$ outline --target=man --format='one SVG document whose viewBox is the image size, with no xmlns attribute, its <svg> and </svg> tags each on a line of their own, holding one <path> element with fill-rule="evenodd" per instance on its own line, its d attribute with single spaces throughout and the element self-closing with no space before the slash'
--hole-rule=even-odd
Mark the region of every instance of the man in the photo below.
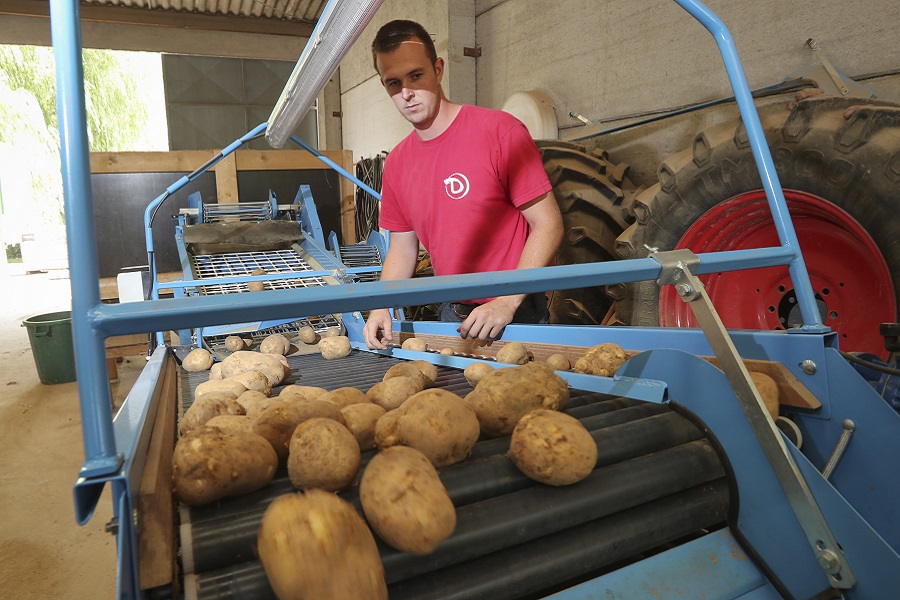
<svg viewBox="0 0 900 600">
<path fill-rule="evenodd" d="M 387 157 L 383 176 L 380 226 L 391 231 L 390 244 L 381 275 L 382 282 L 413 277 L 420 242 L 429 251 L 436 276 L 443 275 L 543 267 L 552 263 L 562 238 L 562 219 L 539 154 L 524 125 L 506 112 L 452 103 L 445 97 L 441 85 L 445 62 L 438 57 L 429 34 L 417 22 L 398 20 L 382 26 L 372 45 L 375 68 L 400 114 L 415 128 Z M 509 322 L 546 322 L 546 297 L 542 294 L 473 299 L 463 303 L 445 303 L 441 311 L 441 320 L 460 321 L 460 336 L 494 340 Z M 368 347 L 383 349 L 393 340 L 391 316 L 387 309 L 372 310 L 363 332 Z"/>
</svg>

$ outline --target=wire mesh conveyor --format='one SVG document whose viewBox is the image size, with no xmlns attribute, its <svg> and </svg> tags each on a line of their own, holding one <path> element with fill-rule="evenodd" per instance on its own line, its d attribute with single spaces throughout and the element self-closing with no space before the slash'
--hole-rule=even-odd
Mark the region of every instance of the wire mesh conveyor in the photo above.
<svg viewBox="0 0 900 600">
<path fill-rule="evenodd" d="M 378 247 L 373 245 L 354 244 L 340 246 L 340 254 L 342 262 L 349 268 L 359 267 L 382 266 L 382 258 L 381 253 Z M 359 282 L 376 281 L 380 279 L 380 272 L 376 272 L 356 274 L 355 277 Z"/>
<path fill-rule="evenodd" d="M 537 484 L 520 473 L 506 456 L 509 437 L 479 440 L 467 461 L 441 469 L 440 476 L 458 511 L 457 531 L 431 555 L 421 556 L 400 552 L 378 542 L 391 599 L 461 599 L 538 597 L 666 549 L 723 524 L 729 503 L 724 470 L 713 448 L 694 423 L 665 406 L 575 390 L 566 412 L 579 419 L 597 440 L 600 451 L 597 467 L 589 477 L 577 484 L 558 488 Z M 227 499 L 205 507 L 181 509 L 180 541 L 186 599 L 275 598 L 255 551 L 257 529 L 266 506 L 278 496 L 294 491 L 283 468 L 269 486 L 253 494 Z M 317 354 L 288 357 L 294 375 L 285 382 L 333 389 L 350 386 L 367 391 L 398 359 L 354 351 L 344 359 L 327 361 Z M 472 390 L 459 370 L 439 366 L 436 386 L 463 396 Z M 181 372 L 179 386 L 183 407 L 189 406 L 193 390 L 205 374 Z M 340 494 L 360 510 L 358 490 L 354 488 Z M 374 453 L 363 453 L 363 469 Z"/>
</svg>

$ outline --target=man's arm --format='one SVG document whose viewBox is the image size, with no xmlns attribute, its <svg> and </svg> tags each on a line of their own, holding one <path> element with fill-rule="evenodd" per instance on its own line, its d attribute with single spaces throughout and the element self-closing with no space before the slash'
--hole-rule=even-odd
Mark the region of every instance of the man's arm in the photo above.
<svg viewBox="0 0 900 600">
<path fill-rule="evenodd" d="M 519 208 L 531 228 L 516 269 L 538 268 L 550 265 L 555 256 L 563 237 L 562 218 L 555 197 L 551 191 Z M 525 298 L 526 293 L 499 297 L 474 309 L 459 328 L 461 337 L 488 339 L 495 339 L 505 326 L 511 322 L 516 311 Z"/>
<path fill-rule="evenodd" d="M 418 257 L 419 243 L 418 238 L 414 232 L 391 232 L 388 252 L 382 267 L 380 281 L 408 279 L 413 276 Z M 369 349 L 384 349 L 388 346 L 384 343 L 393 341 L 392 332 L 392 321 L 389 309 L 378 309 L 371 311 L 363 331 L 364 338 Z M 383 341 L 378 339 L 377 334 L 379 329 L 384 329 Z"/>
</svg>

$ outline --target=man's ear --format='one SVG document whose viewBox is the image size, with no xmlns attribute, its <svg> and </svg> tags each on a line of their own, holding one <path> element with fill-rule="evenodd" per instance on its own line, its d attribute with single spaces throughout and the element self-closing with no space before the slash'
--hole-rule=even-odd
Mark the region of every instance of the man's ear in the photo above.
<svg viewBox="0 0 900 600">
<path fill-rule="evenodd" d="M 444 69 L 444 62 L 441 56 L 437 58 L 434 64 L 437 82 L 441 83 L 443 73 Z"/>
</svg>

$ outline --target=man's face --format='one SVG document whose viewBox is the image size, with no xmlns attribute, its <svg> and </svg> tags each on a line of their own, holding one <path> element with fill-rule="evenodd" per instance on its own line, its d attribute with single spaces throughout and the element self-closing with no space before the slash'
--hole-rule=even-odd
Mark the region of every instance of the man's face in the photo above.
<svg viewBox="0 0 900 600">
<path fill-rule="evenodd" d="M 443 70 L 443 62 L 440 57 L 433 65 L 427 55 L 423 44 L 416 40 L 410 40 L 402 43 L 390 52 L 377 54 L 377 64 L 382 83 L 389 94 L 401 115 L 418 129 L 426 129 L 431 125 L 437 115 L 441 99 L 441 91 L 440 87 Z"/>
</svg>

